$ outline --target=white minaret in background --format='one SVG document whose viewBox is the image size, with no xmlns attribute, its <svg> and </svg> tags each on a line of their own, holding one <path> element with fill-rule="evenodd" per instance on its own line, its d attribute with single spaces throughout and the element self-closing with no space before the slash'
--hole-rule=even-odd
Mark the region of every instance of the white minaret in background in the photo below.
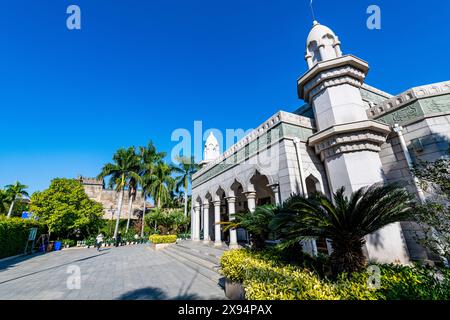
<svg viewBox="0 0 450 320">
<path fill-rule="evenodd" d="M 208 137 L 207 137 L 204 149 L 204 154 L 203 161 L 201 162 L 205 163 L 205 164 L 217 159 L 220 155 L 220 147 L 218 141 L 214 135 L 212 131 L 211 131 Z"/>
</svg>

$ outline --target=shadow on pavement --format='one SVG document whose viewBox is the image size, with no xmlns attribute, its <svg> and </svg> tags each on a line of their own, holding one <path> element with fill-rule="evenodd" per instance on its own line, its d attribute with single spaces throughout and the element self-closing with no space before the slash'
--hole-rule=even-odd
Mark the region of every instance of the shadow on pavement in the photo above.
<svg viewBox="0 0 450 320">
<path fill-rule="evenodd" d="M 29 276 L 33 275 L 50 270 L 59 268 L 64 266 L 73 264 L 77 262 L 85 261 L 94 258 L 99 257 L 105 254 L 107 254 L 110 252 L 101 253 L 101 251 L 99 255 L 97 252 L 97 254 L 83 258 L 75 260 L 70 261 L 65 263 L 47 268 L 33 272 L 17 277 L 5 280 L 0 282 L 0 284 L 2 284 L 19 279 Z M 17 263 L 28 259 L 18 260 L 16 260 L 21 258 L 16 259 L 11 259 L 15 261 L 11 261 L 10 266 L 11 264 L 13 265 Z M 2 270 L 2 265 L 0 265 L 0 270 Z M 39 254 L 42 255 L 44 254 Z"/>
<path fill-rule="evenodd" d="M 47 253 L 38 252 L 36 253 L 30 254 L 17 256 L 15 257 L 5 258 L 5 260 L 4 261 L 0 261 L 0 271 L 3 271 L 8 268 L 24 261 L 46 254 Z"/>
<path fill-rule="evenodd" d="M 170 297 L 163 291 L 159 288 L 153 287 L 146 287 L 148 288 L 143 288 L 127 292 L 118 297 L 119 300 L 177 300 L 193 300 L 200 299 L 199 295 L 193 294 L 185 294 L 179 295 L 175 297 Z"/>
</svg>

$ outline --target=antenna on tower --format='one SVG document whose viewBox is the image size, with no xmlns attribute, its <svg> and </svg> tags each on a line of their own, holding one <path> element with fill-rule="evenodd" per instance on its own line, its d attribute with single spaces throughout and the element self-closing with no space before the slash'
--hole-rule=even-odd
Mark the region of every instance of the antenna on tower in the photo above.
<svg viewBox="0 0 450 320">
<path fill-rule="evenodd" d="M 313 4 L 313 0 L 310 0 L 310 7 L 313 20 L 314 21 L 316 21 L 314 11 Z"/>
</svg>

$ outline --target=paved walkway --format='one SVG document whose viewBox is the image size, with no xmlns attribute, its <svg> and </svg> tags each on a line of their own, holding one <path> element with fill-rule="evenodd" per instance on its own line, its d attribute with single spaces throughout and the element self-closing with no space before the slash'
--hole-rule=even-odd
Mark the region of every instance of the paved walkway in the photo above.
<svg viewBox="0 0 450 320">
<path fill-rule="evenodd" d="M 116 248 L 112 247 L 104 248 L 103 252 L 98 252 L 94 249 L 71 249 L 34 256 L 23 257 L 0 262 L 0 299 L 86 299 L 90 300 L 107 299 L 225 299 L 222 288 L 217 284 L 160 251 L 154 251 L 147 245 L 136 245 Z M 78 270 L 81 276 L 80 289 L 76 289 L 77 283 L 76 275 Z"/>
</svg>

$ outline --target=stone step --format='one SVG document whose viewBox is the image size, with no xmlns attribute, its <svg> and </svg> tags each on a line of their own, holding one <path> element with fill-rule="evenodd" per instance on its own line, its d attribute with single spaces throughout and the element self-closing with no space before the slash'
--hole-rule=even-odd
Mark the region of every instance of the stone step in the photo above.
<svg viewBox="0 0 450 320">
<path fill-rule="evenodd" d="M 182 251 L 182 252 L 193 255 L 201 259 L 203 259 L 208 261 L 216 265 L 220 265 L 220 256 L 215 255 L 210 253 L 204 252 L 200 250 L 196 250 L 195 248 L 191 248 L 180 245 L 176 244 L 178 245 L 171 246 L 171 249 Z"/>
<path fill-rule="evenodd" d="M 176 245 L 168 247 L 169 251 L 173 252 L 181 256 L 190 261 L 210 270 L 217 272 L 220 268 L 219 264 L 215 261 L 213 262 L 208 260 L 203 256 L 188 249 L 180 248 Z"/>
<path fill-rule="evenodd" d="M 205 267 L 192 259 L 192 256 L 188 258 L 188 257 L 180 255 L 176 250 L 171 250 L 169 247 L 160 251 L 169 256 L 203 276 L 208 279 L 212 281 L 216 284 L 220 284 L 222 276 L 218 273 L 209 268 Z"/>
<path fill-rule="evenodd" d="M 223 253 L 229 249 L 226 245 L 219 247 L 214 246 L 213 244 L 209 245 L 204 244 L 201 242 L 184 241 L 180 241 L 179 243 L 178 241 L 178 245 L 195 250 L 197 251 L 206 253 L 217 257 L 220 258 Z"/>
</svg>

